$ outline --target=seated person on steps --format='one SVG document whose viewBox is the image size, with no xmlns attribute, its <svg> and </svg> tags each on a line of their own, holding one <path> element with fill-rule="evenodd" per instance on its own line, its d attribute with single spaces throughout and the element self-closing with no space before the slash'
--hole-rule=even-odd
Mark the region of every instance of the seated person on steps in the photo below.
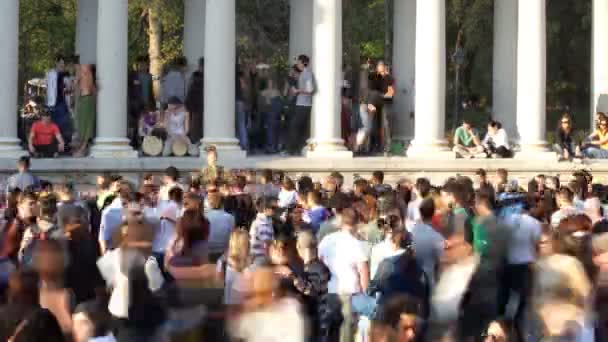
<svg viewBox="0 0 608 342">
<path fill-rule="evenodd" d="M 604 115 L 600 115 L 599 118 L 597 128 L 586 140 L 581 147 L 577 148 L 576 155 L 580 158 L 582 157 L 592 159 L 608 159 L 608 118 Z"/>
<path fill-rule="evenodd" d="M 463 119 L 462 125 L 455 130 L 453 144 L 454 144 L 453 151 L 456 155 L 457 158 L 486 158 L 487 156 L 477 133 L 467 119 Z"/>
<path fill-rule="evenodd" d="M 512 152 L 510 149 L 508 137 L 506 131 L 502 127 L 502 125 L 499 121 L 491 120 L 488 124 L 487 128 L 487 132 L 482 142 L 484 148 L 488 155 L 493 158 L 508 158 L 512 157 Z"/>
<path fill-rule="evenodd" d="M 48 111 L 45 110 L 41 112 L 41 119 L 33 124 L 30 131 L 28 142 L 29 151 L 36 157 L 49 158 L 57 157 L 58 153 L 64 151 L 64 142 L 59 129 L 57 125 L 51 121 L 51 117 Z"/>
</svg>

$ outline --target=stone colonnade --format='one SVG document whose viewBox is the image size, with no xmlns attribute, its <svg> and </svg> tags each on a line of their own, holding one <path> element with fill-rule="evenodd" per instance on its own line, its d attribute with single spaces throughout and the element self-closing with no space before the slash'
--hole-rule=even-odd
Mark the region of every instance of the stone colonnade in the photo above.
<svg viewBox="0 0 608 342">
<path fill-rule="evenodd" d="M 393 61 L 396 84 L 394 135 L 396 139 L 413 142 L 407 155 L 423 158 L 440 156 L 449 149 L 445 139 L 446 53 L 446 0 L 395 0 L 394 49 Z M 495 0 L 494 21 L 493 112 L 511 136 L 519 141 L 523 155 L 531 153 L 535 156 L 546 150 L 545 134 L 546 80 L 546 0 Z M 76 49 L 83 63 L 96 63 L 99 86 L 97 124 L 97 135 L 91 153 L 93 157 L 133 157 L 137 155 L 129 146 L 126 138 L 127 86 L 127 38 L 128 0 L 78 0 Z M 241 157 L 245 155 L 238 147 L 234 127 L 235 115 L 234 84 L 235 74 L 235 0 L 185 0 L 184 31 L 184 52 L 192 72 L 201 56 L 205 55 L 205 137 L 202 144 L 215 144 L 222 152 Z M 317 148 L 309 156 L 330 157 L 348 157 L 340 132 L 340 89 L 342 82 L 342 0 L 291 0 L 290 19 L 290 58 L 303 53 L 311 56 L 317 84 L 314 100 L 311 140 Z M 19 22 L 19 0 L 1 0 L 0 5 L 0 41 L 5 42 L 0 54 L 0 112 L 4 124 L 0 126 L 0 157 L 13 157 L 26 153 L 20 148 L 17 136 L 17 81 Z M 604 63 L 608 58 L 608 0 L 593 0 L 591 112 L 608 108 L 608 66 Z"/>
</svg>

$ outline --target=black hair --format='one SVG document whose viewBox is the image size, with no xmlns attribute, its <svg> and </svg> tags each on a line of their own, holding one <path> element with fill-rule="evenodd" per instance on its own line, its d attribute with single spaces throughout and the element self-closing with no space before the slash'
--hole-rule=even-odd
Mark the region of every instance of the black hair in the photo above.
<svg viewBox="0 0 608 342">
<path fill-rule="evenodd" d="M 431 185 L 430 181 L 426 178 L 417 178 L 415 186 L 416 189 L 420 194 L 423 199 L 429 195 L 431 189 Z"/>
<path fill-rule="evenodd" d="M 177 181 L 179 177 L 179 173 L 178 169 L 172 166 L 171 166 L 165 169 L 165 175 L 169 177 L 174 181 Z"/>
<path fill-rule="evenodd" d="M 419 211 L 422 219 L 425 221 L 431 220 L 435 213 L 435 204 L 433 199 L 431 198 L 426 198 L 420 203 L 419 207 Z"/>
<path fill-rule="evenodd" d="M 372 175 L 375 179 L 379 181 L 380 184 L 384 183 L 384 173 L 385 172 L 377 170 L 379 171 L 374 171 Z"/>
<path fill-rule="evenodd" d="M 18 159 L 18 164 L 24 167 L 25 168 L 29 168 L 31 164 L 29 156 L 23 156 Z"/>
<path fill-rule="evenodd" d="M 65 341 L 63 333 L 59 324 L 53 313 L 46 309 L 37 309 L 22 321 L 16 332 L 12 341 L 17 342 L 36 342 L 40 341 L 51 342 L 63 342 Z"/>
<path fill-rule="evenodd" d="M 491 120 L 488 124 L 488 126 L 498 129 L 501 129 L 502 128 L 502 124 L 499 122 L 495 120 Z"/>
<path fill-rule="evenodd" d="M 298 56 L 298 61 L 299 61 L 306 66 L 308 66 L 310 62 L 310 60 L 308 56 L 303 54 Z"/>
<path fill-rule="evenodd" d="M 177 187 L 174 187 L 169 190 L 168 195 L 169 199 L 179 203 L 181 203 L 183 199 L 183 190 L 179 187 L 175 186 Z"/>
<path fill-rule="evenodd" d="M 308 176 L 302 176 L 298 181 L 298 191 L 310 191 L 314 189 L 314 184 L 312 180 L 313 179 Z"/>
<path fill-rule="evenodd" d="M 271 196 L 261 196 L 256 202 L 256 208 L 259 213 L 263 213 L 266 209 L 274 209 L 274 207 L 276 203 L 276 198 L 275 198 Z"/>
</svg>

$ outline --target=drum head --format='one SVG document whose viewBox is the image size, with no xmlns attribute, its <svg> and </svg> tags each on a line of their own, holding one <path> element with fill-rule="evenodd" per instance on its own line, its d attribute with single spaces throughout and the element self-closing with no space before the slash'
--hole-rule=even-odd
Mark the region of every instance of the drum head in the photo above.
<svg viewBox="0 0 608 342">
<path fill-rule="evenodd" d="M 172 147 L 172 151 L 175 156 L 180 156 L 178 157 L 184 156 L 187 154 L 188 150 L 188 145 L 189 145 L 185 138 L 175 138 L 173 141 Z"/>
<path fill-rule="evenodd" d="M 158 156 L 161 154 L 163 147 L 163 143 L 160 139 L 155 136 L 148 136 L 144 137 L 142 144 L 142 150 L 146 155 L 153 156 Z"/>
</svg>

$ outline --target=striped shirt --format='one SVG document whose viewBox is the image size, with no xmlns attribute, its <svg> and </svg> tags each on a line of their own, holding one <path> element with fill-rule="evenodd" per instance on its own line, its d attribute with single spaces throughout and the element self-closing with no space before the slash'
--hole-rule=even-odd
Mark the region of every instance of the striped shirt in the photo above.
<svg viewBox="0 0 608 342">
<path fill-rule="evenodd" d="M 274 231 L 272 221 L 272 219 L 263 214 L 258 214 L 256 218 L 252 224 L 250 231 L 250 238 L 251 254 L 254 258 L 259 257 L 263 257 L 268 255 L 268 251 L 267 247 L 270 242 L 274 239 Z"/>
</svg>

